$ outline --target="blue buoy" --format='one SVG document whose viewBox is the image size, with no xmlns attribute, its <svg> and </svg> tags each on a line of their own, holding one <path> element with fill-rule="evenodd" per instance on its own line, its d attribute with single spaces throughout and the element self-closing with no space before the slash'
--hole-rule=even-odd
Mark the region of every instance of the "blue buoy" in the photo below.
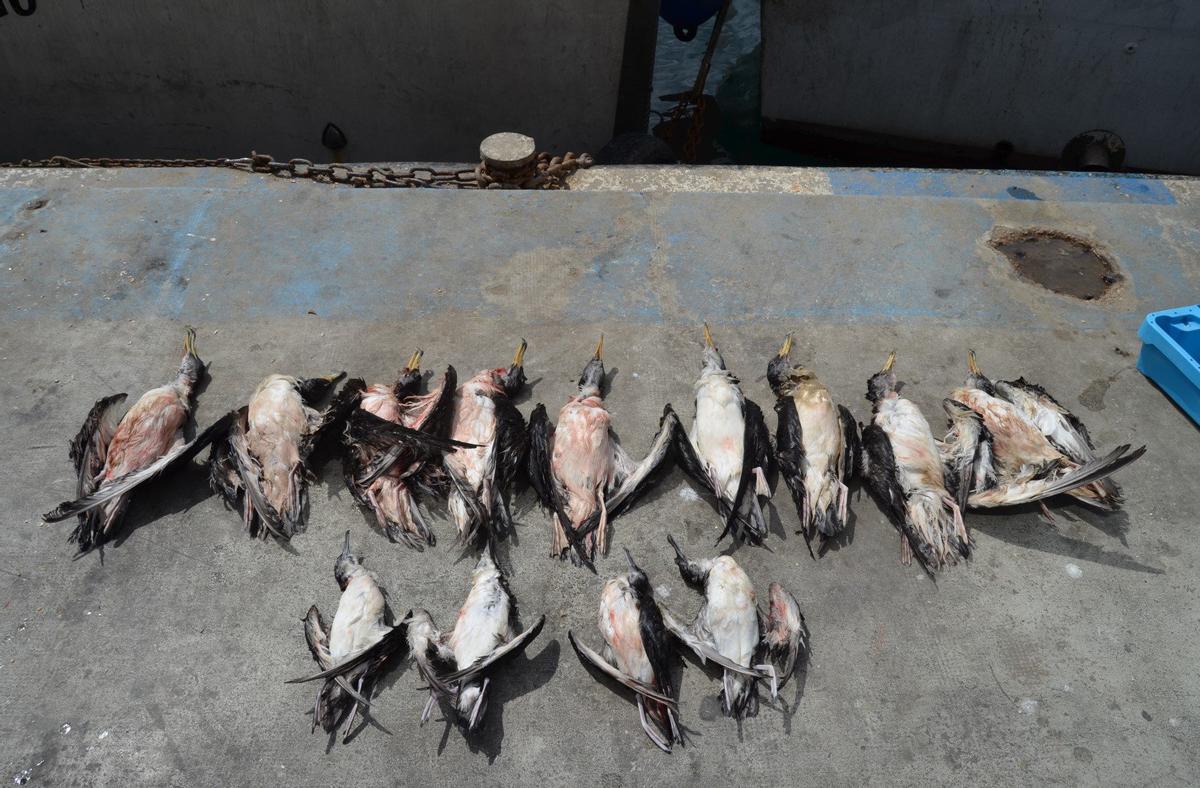
<svg viewBox="0 0 1200 788">
<path fill-rule="evenodd" d="M 673 27 L 674 32 L 677 38 L 682 41 L 690 41 L 694 39 L 700 25 L 712 18 L 721 8 L 726 0 L 662 0 L 660 7 L 660 17 Z"/>
</svg>

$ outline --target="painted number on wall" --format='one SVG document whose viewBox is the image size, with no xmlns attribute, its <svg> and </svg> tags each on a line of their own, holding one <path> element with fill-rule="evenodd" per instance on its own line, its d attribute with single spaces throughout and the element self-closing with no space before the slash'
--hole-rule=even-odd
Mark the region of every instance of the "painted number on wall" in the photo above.
<svg viewBox="0 0 1200 788">
<path fill-rule="evenodd" d="M 9 8 L 19 16 L 27 16 L 31 15 L 36 11 L 37 5 L 37 0 L 0 0 L 0 17 L 6 16 L 9 12 Z"/>
</svg>

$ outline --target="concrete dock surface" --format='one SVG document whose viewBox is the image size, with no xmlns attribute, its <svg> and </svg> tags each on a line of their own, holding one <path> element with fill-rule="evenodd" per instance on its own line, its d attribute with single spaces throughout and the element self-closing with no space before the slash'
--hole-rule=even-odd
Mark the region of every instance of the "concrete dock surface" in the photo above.
<svg viewBox="0 0 1200 788">
<path fill-rule="evenodd" d="M 1196 426 L 1134 369 L 1143 314 L 1196 301 L 1200 290 L 1200 185 L 1190 180 L 1081 175 L 840 170 L 592 168 L 563 192 L 365 191 L 213 170 L 95 171 L 0 170 L 0 594 L 0 777 L 47 785 L 705 784 L 788 785 L 1066 784 L 1185 785 L 1200 783 L 1200 610 Z M 315 686 L 283 683 L 314 671 L 299 621 L 313 602 L 331 617 L 339 597 L 332 570 L 345 529 L 400 611 L 425 606 L 447 630 L 468 590 L 473 558 L 463 557 L 440 505 L 428 505 L 439 545 L 420 553 L 389 543 L 354 503 L 332 461 L 312 488 L 309 528 L 286 548 L 246 537 L 239 518 L 211 494 L 199 463 L 141 492 L 114 544 L 75 560 L 67 523 L 42 525 L 39 515 L 75 493 L 67 445 L 96 399 L 123 390 L 133 398 L 174 376 L 184 325 L 193 325 L 212 380 L 199 397 L 198 425 L 242 404 L 268 372 L 311 376 L 343 370 L 371 381 L 389 381 L 416 347 L 435 373 L 452 363 L 462 376 L 507 363 L 522 336 L 531 386 L 518 405 L 525 415 L 540 401 L 557 414 L 602 331 L 612 383 L 607 402 L 622 443 L 635 457 L 646 451 L 667 401 L 689 422 L 705 319 L 729 365 L 775 427 L 765 365 L 790 330 L 802 358 L 861 421 L 870 415 L 864 384 L 894 347 L 905 390 L 939 432 L 946 424 L 939 403 L 963 378 L 968 347 L 992 377 L 1038 380 L 1086 421 L 1098 448 L 1147 444 L 1145 457 L 1118 475 L 1128 503 L 1114 516 L 1055 500 L 1051 524 L 1034 507 L 968 515 L 976 557 L 931 579 L 899 561 L 898 536 L 862 488 L 854 486 L 852 540 L 816 561 L 808 556 L 786 488 L 778 486 L 767 547 L 734 551 L 763 597 L 774 579 L 796 594 L 812 634 L 812 659 L 776 702 L 740 725 L 720 715 L 718 675 L 685 658 L 679 662 L 680 714 L 689 741 L 666 756 L 644 737 L 631 699 L 590 677 L 566 641 L 569 629 L 597 648 L 596 608 L 603 579 L 624 571 L 627 546 L 675 611 L 691 617 L 702 600 L 679 579 L 665 535 L 673 534 L 693 557 L 713 556 L 720 523 L 709 504 L 677 469 L 613 526 L 611 555 L 597 561 L 598 576 L 549 558 L 550 522 L 528 490 L 513 499 L 519 527 L 499 553 L 526 624 L 544 612 L 548 623 L 533 645 L 497 672 L 484 731 L 470 742 L 440 714 L 418 726 L 424 696 L 416 670 L 398 665 L 380 684 L 368 724 L 345 746 L 309 729 Z M 1022 280 L 986 242 L 994 227 L 1044 227 L 1086 238 L 1116 264 L 1122 277 L 1101 300 L 1078 302 Z"/>
</svg>

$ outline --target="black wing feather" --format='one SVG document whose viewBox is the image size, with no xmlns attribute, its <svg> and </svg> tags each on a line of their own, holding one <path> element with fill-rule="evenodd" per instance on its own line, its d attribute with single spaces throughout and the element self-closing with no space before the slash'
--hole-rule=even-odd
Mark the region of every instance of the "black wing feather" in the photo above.
<svg viewBox="0 0 1200 788">
<path fill-rule="evenodd" d="M 91 510 L 113 499 L 124 495 L 141 485 L 192 459 L 212 442 L 225 434 L 233 422 L 236 412 L 230 412 L 204 430 L 195 439 L 169 452 L 158 460 L 144 468 L 109 481 L 90 494 L 78 500 L 63 503 L 42 518 L 47 522 L 55 522 Z"/>
<path fill-rule="evenodd" d="M 699 484 L 711 494 L 718 497 L 718 504 L 724 508 L 720 501 L 720 497 L 703 463 L 697 455 L 685 430 L 680 426 L 674 433 L 673 444 L 677 461 L 686 474 L 695 482 Z M 664 408 L 664 419 L 669 413 L 677 425 L 682 423 L 669 404 Z"/>
<path fill-rule="evenodd" d="M 776 456 L 781 476 L 790 492 L 799 517 L 803 518 L 805 496 L 806 492 L 803 479 L 804 451 L 802 426 L 792 397 L 782 397 L 777 400 L 775 408 L 777 415 L 776 448 Z M 810 555 L 812 553 L 810 533 L 803 526 L 800 530 L 809 546 Z"/>
<path fill-rule="evenodd" d="M 861 435 L 867 461 L 866 478 L 868 486 L 879 505 L 895 528 L 905 537 L 921 565 L 928 570 L 937 564 L 927 546 L 919 537 L 908 520 L 906 505 L 907 497 L 899 483 L 894 453 L 887 434 L 877 425 L 869 424 L 862 429 Z"/>
<path fill-rule="evenodd" d="M 749 399 L 744 399 L 743 410 L 744 424 L 743 447 L 743 463 L 737 489 L 730 509 L 726 515 L 725 528 L 717 542 L 728 533 L 738 535 L 755 544 L 760 543 L 764 534 L 758 532 L 751 521 L 751 515 L 743 511 L 747 493 L 751 488 L 754 467 L 761 467 L 765 473 L 769 469 L 771 452 L 769 444 L 769 435 L 762 412 L 758 405 Z"/>
<path fill-rule="evenodd" d="M 639 612 L 639 626 L 644 649 L 655 676 L 657 686 L 665 696 L 674 697 L 674 690 L 670 670 L 671 648 L 671 640 L 660 610 L 648 586 L 643 590 L 636 585 L 634 590 L 638 592 Z"/>
<path fill-rule="evenodd" d="M 519 411 L 506 395 L 496 395 L 493 399 L 495 403 L 495 412 L 497 420 L 497 428 L 495 437 L 497 456 L 496 476 L 498 489 L 506 492 L 518 474 L 525 466 L 528 447 L 528 439 L 525 421 Z"/>
<path fill-rule="evenodd" d="M 301 460 L 306 460 L 322 443 L 327 435 L 340 434 L 343 426 L 352 413 L 358 412 L 362 396 L 366 388 L 365 381 L 359 377 L 348 381 L 332 399 L 321 415 L 321 421 L 313 431 L 302 440 L 300 450 Z M 323 379 L 313 379 L 297 384 L 302 397 L 307 401 L 314 398 L 305 395 L 305 386 L 316 380 L 331 386 L 334 384 Z"/>
<path fill-rule="evenodd" d="M 78 477 L 77 490 L 77 497 L 82 497 L 94 491 L 95 485 L 94 478 L 102 467 L 107 450 L 107 443 L 100 445 L 99 430 L 110 409 L 124 401 L 127 397 L 127 393 L 119 393 L 98 400 L 90 410 L 79 432 L 71 442 L 69 448 L 69 455 Z"/>
<path fill-rule="evenodd" d="M 437 400 L 431 408 L 424 419 L 416 425 L 418 429 L 425 433 L 445 438 L 449 436 L 453 413 L 453 404 L 457 387 L 457 371 L 452 365 L 448 365 L 442 377 Z"/>
<path fill-rule="evenodd" d="M 582 537 L 598 525 L 598 518 L 595 524 L 587 523 L 579 531 L 574 527 L 559 493 L 551 465 L 551 456 L 554 427 L 550 422 L 545 406 L 540 402 L 531 414 L 527 434 L 527 477 L 544 507 L 557 516 L 561 527 L 569 543 L 585 566 L 591 567 L 591 560 Z"/>
<path fill-rule="evenodd" d="M 861 474 L 861 457 L 862 447 L 857 423 L 850 411 L 843 405 L 837 405 L 839 417 L 843 434 L 843 457 L 841 482 L 845 483 Z"/>
</svg>

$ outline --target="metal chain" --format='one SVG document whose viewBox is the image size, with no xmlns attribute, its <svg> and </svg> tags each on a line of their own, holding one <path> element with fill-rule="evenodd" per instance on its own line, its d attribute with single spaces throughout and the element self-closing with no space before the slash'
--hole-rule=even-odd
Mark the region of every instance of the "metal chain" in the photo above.
<svg viewBox="0 0 1200 788">
<path fill-rule="evenodd" d="M 186 159 L 102 158 L 74 158 L 58 155 L 47 159 L 0 162 L 0 168 L 173 168 L 192 167 L 223 168 L 360 188 L 446 188 L 469 189 L 565 189 L 567 177 L 576 170 L 593 166 L 593 158 L 588 154 L 567 153 L 562 156 L 552 156 L 545 152 L 538 154 L 530 164 L 518 170 L 506 171 L 488 167 L 482 162 L 472 169 L 440 170 L 425 166 L 402 168 L 379 166 L 357 168 L 343 164 L 320 165 L 305 159 L 275 160 L 269 155 L 254 152 L 247 158 Z"/>
</svg>

